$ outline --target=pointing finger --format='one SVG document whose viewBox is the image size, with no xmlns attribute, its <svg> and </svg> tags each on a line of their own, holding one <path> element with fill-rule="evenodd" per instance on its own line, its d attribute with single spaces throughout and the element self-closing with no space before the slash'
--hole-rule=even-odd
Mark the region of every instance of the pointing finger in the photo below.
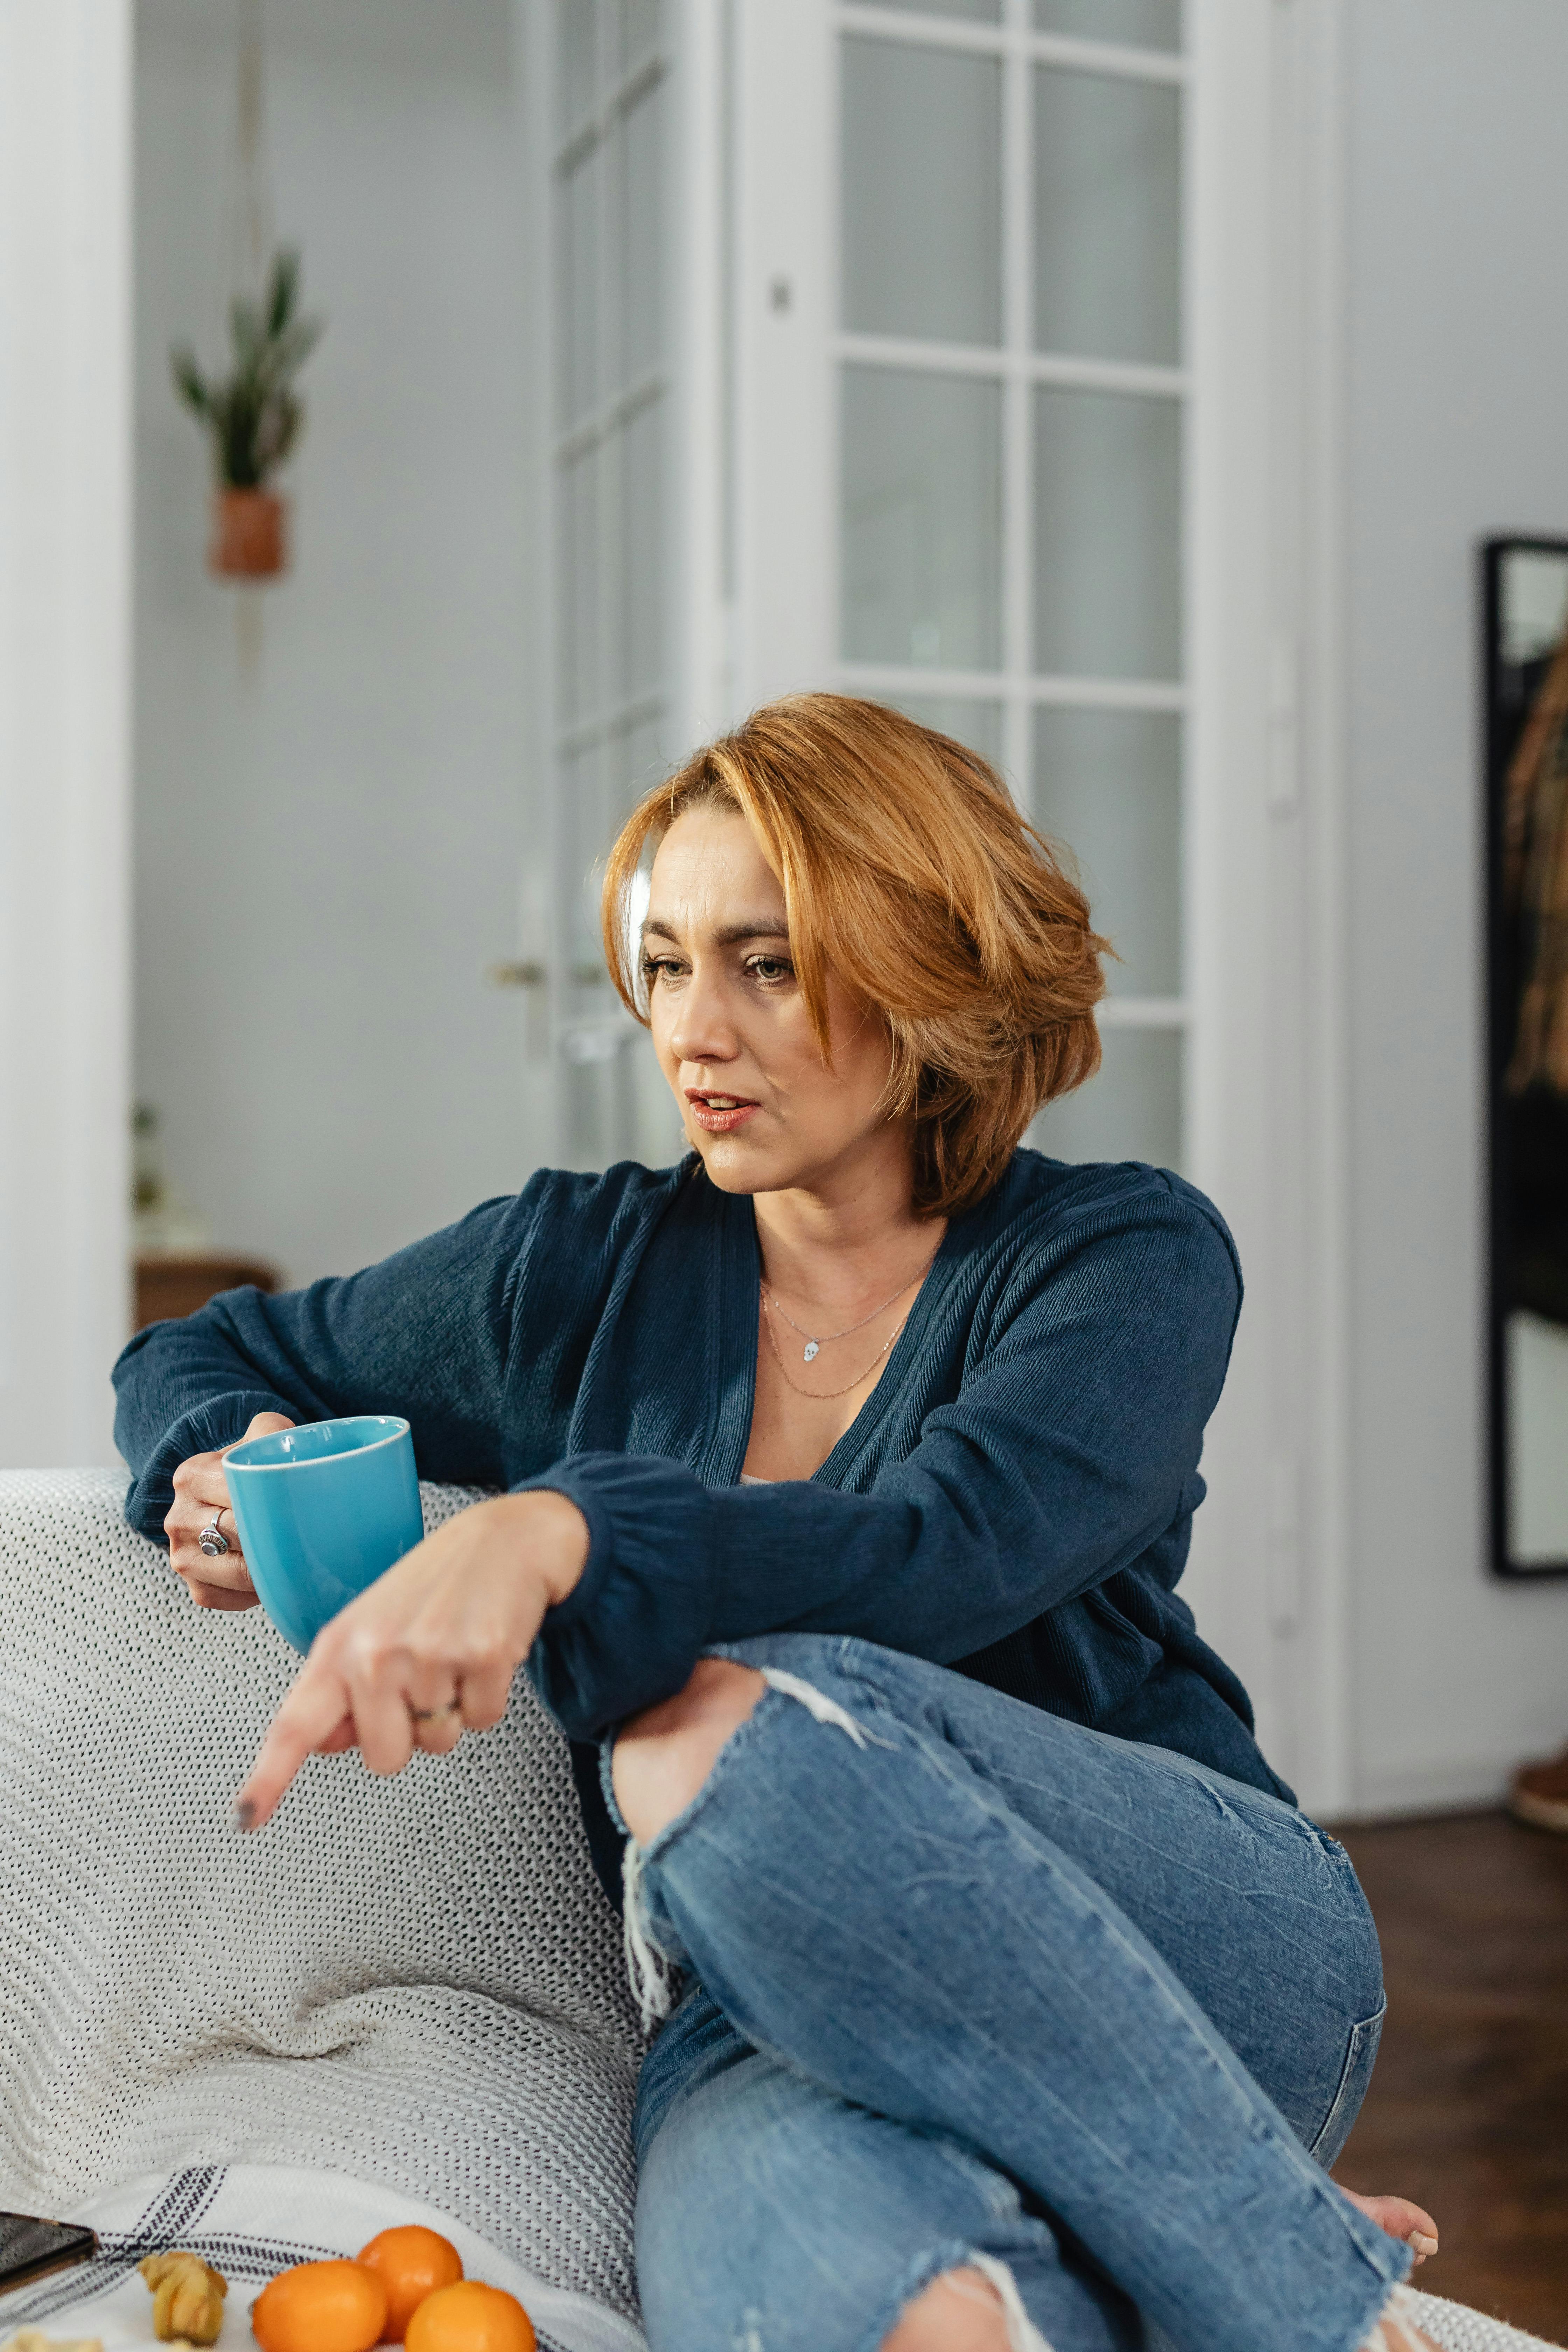
<svg viewBox="0 0 1568 2352">
<path fill-rule="evenodd" d="M 352 1703 L 346 1684 L 335 1670 L 309 1661 L 276 1716 L 247 1780 L 236 1797 L 233 1812 L 236 1827 L 258 1830 L 269 1820 L 308 1757 L 340 1732 L 346 1717 L 352 1724 Z"/>
</svg>

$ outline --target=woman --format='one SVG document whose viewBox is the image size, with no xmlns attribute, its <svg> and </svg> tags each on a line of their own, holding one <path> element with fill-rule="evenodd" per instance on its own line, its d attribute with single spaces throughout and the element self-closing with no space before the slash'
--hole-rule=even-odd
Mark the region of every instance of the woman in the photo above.
<svg viewBox="0 0 1568 2352">
<path fill-rule="evenodd" d="M 1174 1597 L 1240 1297 L 1233 1244 L 1215 1210 L 1180 1179 L 1137 1166 L 1067 1168 L 1016 1148 L 1034 1112 L 1095 1068 L 1100 949 L 1081 895 L 975 755 L 879 706 L 817 695 L 770 706 L 647 798 L 616 842 L 605 887 L 605 950 L 622 997 L 648 1025 L 695 1153 L 677 1171 L 551 1174 L 366 1273 L 274 1299 L 246 1289 L 139 1336 L 120 1363 L 121 1443 L 137 1475 L 129 1507 L 205 1606 L 250 1606 L 221 1455 L 241 1434 L 349 1411 L 406 1413 L 425 1475 L 502 1488 L 419 1546 L 323 1632 L 279 1714 L 237 1808 L 240 1827 L 260 1828 L 308 1755 L 355 1746 L 379 1773 L 497 1721 L 521 1662 L 574 1741 L 591 1844 L 613 1897 L 625 1878 L 628 1948 L 649 2020 L 675 2005 L 644 2066 L 637 2113 L 639 2284 L 654 2351 L 961 2352 L 1137 2345 L 1143 2315 L 1194 2352 L 1423 2344 L 1396 2311 L 1417 2209 L 1348 2199 L 1326 2177 L 1371 2074 L 1383 2002 L 1376 1937 L 1344 1852 L 1301 1817 L 1256 1748 L 1247 1696 Z M 626 913 L 649 849 L 647 913 L 632 940 Z"/>
</svg>

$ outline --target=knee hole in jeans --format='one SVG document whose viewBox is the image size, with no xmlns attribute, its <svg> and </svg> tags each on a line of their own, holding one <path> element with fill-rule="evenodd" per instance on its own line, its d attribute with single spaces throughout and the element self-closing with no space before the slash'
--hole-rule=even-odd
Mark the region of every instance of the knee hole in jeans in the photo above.
<svg viewBox="0 0 1568 2352">
<path fill-rule="evenodd" d="M 632 1835 L 645 1846 L 695 1801 L 727 1739 L 752 1715 L 766 1686 L 761 1672 L 733 1662 L 711 1658 L 700 1660 L 685 1687 L 677 1695 L 629 1718 L 616 1740 L 611 1763 L 612 1782 L 617 1806 Z"/>
<path fill-rule="evenodd" d="M 1026 2314 L 1011 2273 L 1005 2263 L 975 2252 L 969 2264 L 940 2273 L 906 2306 L 894 2328 L 883 2338 L 879 2352 L 1050 2352 L 1050 2347 Z"/>
</svg>

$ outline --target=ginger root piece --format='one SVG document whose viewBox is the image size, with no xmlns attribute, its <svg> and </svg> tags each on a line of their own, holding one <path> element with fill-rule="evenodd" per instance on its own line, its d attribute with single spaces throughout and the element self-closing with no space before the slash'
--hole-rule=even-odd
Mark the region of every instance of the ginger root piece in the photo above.
<svg viewBox="0 0 1568 2352">
<path fill-rule="evenodd" d="M 153 2333 L 160 2342 L 172 2345 L 183 2339 L 194 2346 L 209 2347 L 216 2343 L 221 2328 L 226 2284 L 221 2273 L 190 2252 L 174 2251 L 144 2257 L 138 2270 L 153 2295 Z"/>
<path fill-rule="evenodd" d="M 35 2327 L 23 2327 L 11 2336 L 0 2348 L 0 2352 L 103 2352 L 101 2339 L 78 2339 L 72 2340 L 48 2339 L 41 2329 Z"/>
</svg>

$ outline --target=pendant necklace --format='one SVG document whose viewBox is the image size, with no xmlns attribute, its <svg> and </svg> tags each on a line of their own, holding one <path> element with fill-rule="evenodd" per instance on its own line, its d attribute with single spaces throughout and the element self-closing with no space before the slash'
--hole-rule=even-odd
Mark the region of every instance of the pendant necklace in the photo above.
<svg viewBox="0 0 1568 2352">
<path fill-rule="evenodd" d="M 773 1328 L 772 1307 L 775 1303 L 763 1286 L 762 1293 L 764 1312 L 763 1319 L 768 1339 L 781 1375 L 787 1385 L 797 1393 L 820 1401 L 830 1401 L 846 1395 L 869 1377 L 888 1356 L 906 1325 L 908 1318 L 902 1318 L 871 1363 L 840 1390 L 824 1392 L 805 1390 L 790 1377 L 785 1369 Z M 805 1360 L 811 1360 L 809 1350 Z M 840 1338 L 846 1334 L 832 1335 Z"/>
<path fill-rule="evenodd" d="M 929 1265 L 883 1301 L 865 1318 L 838 1332 L 814 1337 L 793 1318 L 768 1289 L 765 1282 L 760 1285 L 763 1300 L 769 1308 L 777 1312 L 805 1342 L 802 1360 L 808 1364 L 815 1360 L 823 1345 L 832 1343 L 858 1331 L 922 1280 L 931 1268 Z"/>
</svg>

